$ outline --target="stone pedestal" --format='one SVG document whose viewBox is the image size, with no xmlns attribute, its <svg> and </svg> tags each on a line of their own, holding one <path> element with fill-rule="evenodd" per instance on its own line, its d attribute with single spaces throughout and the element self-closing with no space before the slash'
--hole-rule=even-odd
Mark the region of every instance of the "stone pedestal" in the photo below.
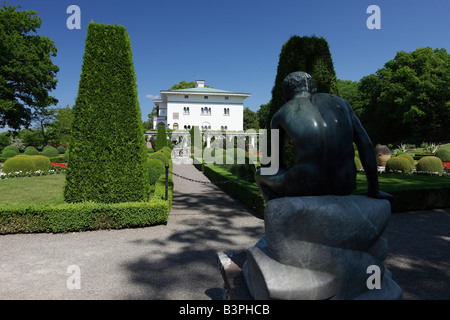
<svg viewBox="0 0 450 320">
<path fill-rule="evenodd" d="M 392 280 L 391 273 L 383 265 L 387 250 L 387 243 L 385 232 L 391 213 L 390 203 L 386 200 L 373 199 L 365 196 L 323 196 L 280 198 L 267 203 L 265 213 L 265 224 L 266 236 L 253 247 L 247 250 L 247 260 L 243 267 L 243 272 L 249 291 L 254 299 L 281 299 L 285 300 L 306 299 L 401 299 L 402 292 L 399 286 Z M 379 279 L 380 289 L 373 289 L 369 283 L 372 276 Z M 374 269 L 380 272 L 372 275 Z"/>
</svg>

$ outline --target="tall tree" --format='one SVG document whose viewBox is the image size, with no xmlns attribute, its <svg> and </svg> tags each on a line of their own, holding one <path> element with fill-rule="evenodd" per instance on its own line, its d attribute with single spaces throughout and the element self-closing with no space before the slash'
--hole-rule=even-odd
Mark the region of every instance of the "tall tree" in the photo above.
<svg viewBox="0 0 450 320">
<path fill-rule="evenodd" d="M 89 23 L 84 58 L 76 103 L 73 108 L 72 134 L 69 149 L 69 159 L 64 196 L 66 202 L 77 202 L 90 201 L 108 203 L 147 201 L 149 193 L 148 171 L 146 162 L 147 158 L 133 62 L 130 38 L 125 28 L 121 26 Z"/>
<path fill-rule="evenodd" d="M 334 94 L 338 94 L 336 82 L 336 76 L 331 55 L 327 41 L 324 38 L 315 36 L 307 37 L 292 36 L 282 47 L 279 60 L 275 82 L 272 92 L 272 98 L 270 104 L 270 111 L 267 117 L 268 122 L 266 127 L 270 129 L 270 122 L 275 113 L 287 102 L 283 94 L 282 87 L 283 81 L 291 72 L 302 71 L 309 73 L 315 81 L 316 87 L 318 92 Z M 292 141 L 287 135 L 285 139 L 286 162 L 289 167 L 294 165 L 295 161 L 295 152 Z"/>
<path fill-rule="evenodd" d="M 405 142 L 416 143 L 434 141 L 450 141 L 450 116 L 450 56 L 445 49 L 420 48 L 412 52 L 398 52 L 393 60 L 388 61 L 385 65 L 374 74 L 364 77 L 360 82 L 359 88 L 366 105 L 361 116 L 362 121 L 375 143 L 398 143 Z"/>
<path fill-rule="evenodd" d="M 53 64 L 51 58 L 56 56 L 57 50 L 53 41 L 46 37 L 37 35 L 37 29 L 41 27 L 42 19 L 36 16 L 37 12 L 32 10 L 26 11 L 17 11 L 21 6 L 7 6 L 5 1 L 0 9 L 0 128 L 7 126 L 18 131 L 22 126 L 29 127 L 34 113 L 42 113 L 47 107 L 57 104 L 57 100 L 49 95 L 49 91 L 55 89 L 57 81 L 56 75 L 60 68 Z"/>
<path fill-rule="evenodd" d="M 258 118 L 257 113 L 251 110 L 247 107 L 244 110 L 243 115 L 244 119 L 243 120 L 243 128 L 244 130 L 255 129 L 255 130 L 259 129 L 259 122 Z"/>
<path fill-rule="evenodd" d="M 169 90 L 177 90 L 184 89 L 195 88 L 196 84 L 195 81 L 187 82 L 183 80 L 179 83 L 172 86 Z M 205 86 L 206 88 L 210 88 L 210 86 L 206 85 Z"/>
</svg>

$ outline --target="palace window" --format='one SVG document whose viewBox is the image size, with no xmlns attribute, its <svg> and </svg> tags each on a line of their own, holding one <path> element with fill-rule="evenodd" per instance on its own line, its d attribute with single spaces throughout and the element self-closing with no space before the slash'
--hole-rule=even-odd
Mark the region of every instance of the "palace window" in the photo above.
<svg viewBox="0 0 450 320">
<path fill-rule="evenodd" d="M 190 114 L 190 110 L 189 107 L 184 107 L 183 112 L 184 110 L 184 115 L 189 115 Z"/>
<path fill-rule="evenodd" d="M 230 111 L 229 108 L 224 108 L 224 115 L 230 116 L 228 115 L 230 115 Z"/>
<path fill-rule="evenodd" d="M 210 108 L 204 107 L 206 108 L 201 108 L 201 115 L 211 115 L 211 108 Z"/>
</svg>

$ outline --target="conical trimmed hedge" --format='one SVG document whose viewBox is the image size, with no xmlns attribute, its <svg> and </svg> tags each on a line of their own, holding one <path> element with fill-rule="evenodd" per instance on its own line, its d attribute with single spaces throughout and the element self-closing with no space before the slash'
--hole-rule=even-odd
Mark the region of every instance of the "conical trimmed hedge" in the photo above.
<svg viewBox="0 0 450 320">
<path fill-rule="evenodd" d="M 140 109 L 138 99 L 130 39 L 125 28 L 121 26 L 90 23 L 88 27 L 85 52 L 78 94 L 73 110 L 74 116 L 72 134 L 69 149 L 70 154 L 64 195 L 65 201 L 71 203 L 89 201 L 108 203 L 147 201 L 149 191 L 147 161 Z"/>
</svg>

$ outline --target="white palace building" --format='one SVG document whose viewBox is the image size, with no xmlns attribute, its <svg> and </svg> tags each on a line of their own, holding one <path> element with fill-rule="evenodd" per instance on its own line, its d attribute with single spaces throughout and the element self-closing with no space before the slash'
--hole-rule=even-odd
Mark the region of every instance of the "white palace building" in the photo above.
<svg viewBox="0 0 450 320">
<path fill-rule="evenodd" d="M 252 95 L 251 94 L 234 92 L 205 87 L 205 81 L 197 79 L 195 88 L 160 91 L 161 95 L 161 99 L 155 99 L 154 102 L 158 111 L 158 116 L 154 118 L 154 129 L 163 124 L 167 129 L 180 130 L 188 130 L 197 125 L 201 130 L 224 131 L 243 131 L 243 120 L 244 100 Z"/>
</svg>

